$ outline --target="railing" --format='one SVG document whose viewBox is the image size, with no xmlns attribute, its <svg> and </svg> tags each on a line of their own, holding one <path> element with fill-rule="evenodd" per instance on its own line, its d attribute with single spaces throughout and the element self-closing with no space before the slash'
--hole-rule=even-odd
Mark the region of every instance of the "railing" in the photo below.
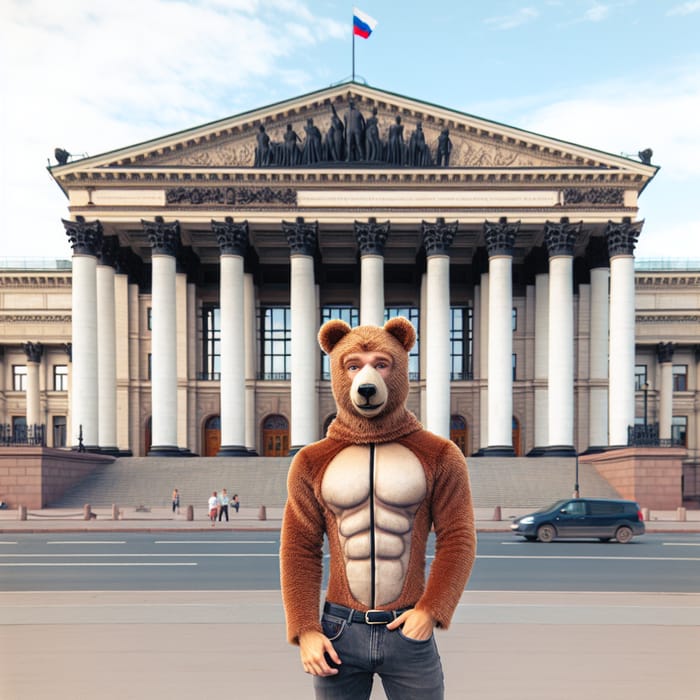
<svg viewBox="0 0 700 700">
<path fill-rule="evenodd" d="M 649 423 L 645 425 L 638 425 L 628 426 L 628 446 L 643 447 L 647 446 L 658 447 L 685 447 L 684 442 L 682 438 L 661 439 L 659 436 L 659 423 Z"/>
<path fill-rule="evenodd" d="M 197 375 L 197 380 L 202 381 L 220 381 L 221 373 L 219 372 L 198 372 Z"/>
<path fill-rule="evenodd" d="M 259 372 L 257 376 L 257 380 L 272 381 L 291 381 L 291 373 L 287 372 L 271 373 Z"/>
<path fill-rule="evenodd" d="M 9 424 L 0 425 L 0 446 L 8 447 L 23 446 L 46 446 L 45 424 L 24 425 L 12 426 Z"/>
</svg>

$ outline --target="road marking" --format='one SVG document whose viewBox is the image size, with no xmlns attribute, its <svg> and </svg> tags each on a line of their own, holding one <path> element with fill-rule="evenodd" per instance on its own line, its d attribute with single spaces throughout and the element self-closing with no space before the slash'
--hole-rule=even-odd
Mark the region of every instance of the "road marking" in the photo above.
<svg viewBox="0 0 700 700">
<path fill-rule="evenodd" d="M 0 563 L 0 568 L 17 567 L 144 567 L 169 566 L 173 567 L 188 566 L 197 566 L 197 562 L 99 562 L 63 562 L 59 563 L 41 562 L 18 562 L 14 563 Z"/>
<path fill-rule="evenodd" d="M 98 545 L 121 544 L 126 544 L 126 541 L 105 540 L 101 541 L 96 540 L 92 541 L 65 540 L 61 541 L 52 541 L 50 540 L 45 543 L 49 544 L 72 545 L 90 545 L 94 544 Z"/>
<path fill-rule="evenodd" d="M 18 543 L 15 541 L 0 541 L 0 545 L 15 545 Z"/>
<path fill-rule="evenodd" d="M 686 542 L 663 542 L 662 544 L 665 546 L 689 546 L 696 547 L 700 546 L 700 542 L 698 543 L 692 542 L 694 543 Z"/>
<path fill-rule="evenodd" d="M 156 540 L 153 544 L 185 544 L 189 545 L 206 544 L 254 544 L 258 545 L 267 544 L 277 544 L 277 540 Z"/>
</svg>

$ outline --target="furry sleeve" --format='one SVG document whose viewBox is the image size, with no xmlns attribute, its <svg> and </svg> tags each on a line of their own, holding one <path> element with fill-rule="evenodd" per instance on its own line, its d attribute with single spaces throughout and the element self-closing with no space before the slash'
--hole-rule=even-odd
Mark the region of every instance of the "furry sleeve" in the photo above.
<svg viewBox="0 0 700 700">
<path fill-rule="evenodd" d="M 415 607 L 430 612 L 439 627 L 447 628 L 463 592 L 476 556 L 476 535 L 470 485 L 464 456 L 452 441 L 446 441 L 436 460 L 436 470 L 432 496 L 431 513 L 436 535 L 436 552 L 425 590 Z"/>
<path fill-rule="evenodd" d="M 325 527 L 324 517 L 314 490 L 314 472 L 305 453 L 305 449 L 295 455 L 290 467 L 288 478 L 288 496 L 282 523 L 280 553 L 281 585 L 287 623 L 287 632 L 289 643 L 298 644 L 301 633 L 311 630 L 322 631 L 319 619 L 320 594 L 322 575 L 322 549 Z"/>
</svg>

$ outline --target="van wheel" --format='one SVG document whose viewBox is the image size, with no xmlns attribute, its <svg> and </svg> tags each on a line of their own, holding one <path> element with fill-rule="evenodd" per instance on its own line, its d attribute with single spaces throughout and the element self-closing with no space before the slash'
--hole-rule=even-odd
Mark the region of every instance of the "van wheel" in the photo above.
<svg viewBox="0 0 700 700">
<path fill-rule="evenodd" d="M 556 535 L 555 527 L 549 524 L 546 524 L 539 527 L 537 531 L 537 537 L 541 542 L 548 543 L 552 542 Z"/>
<path fill-rule="evenodd" d="M 620 526 L 616 532 L 615 538 L 618 542 L 623 544 L 628 543 L 632 540 L 633 534 L 632 530 L 627 526 Z"/>
</svg>

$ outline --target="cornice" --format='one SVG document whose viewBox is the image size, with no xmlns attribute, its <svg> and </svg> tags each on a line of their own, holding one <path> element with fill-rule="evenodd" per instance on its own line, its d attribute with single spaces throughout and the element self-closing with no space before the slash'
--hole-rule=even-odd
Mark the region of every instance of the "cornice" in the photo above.
<svg viewBox="0 0 700 700">
<path fill-rule="evenodd" d="M 0 288 L 45 288 L 49 289 L 62 288 L 70 288 L 72 284 L 72 275 L 64 273 L 56 276 L 43 274 L 39 275 L 14 274 L 0 273 Z"/>
<path fill-rule="evenodd" d="M 645 272 L 637 272 L 635 275 L 635 286 L 638 288 L 665 289 L 670 287 L 679 288 L 700 288 L 700 272 L 693 273 L 676 271 L 672 271 L 655 273 Z"/>
<path fill-rule="evenodd" d="M 57 314 L 0 314 L 0 323 L 71 323 L 72 318 L 71 314 Z"/>
</svg>

